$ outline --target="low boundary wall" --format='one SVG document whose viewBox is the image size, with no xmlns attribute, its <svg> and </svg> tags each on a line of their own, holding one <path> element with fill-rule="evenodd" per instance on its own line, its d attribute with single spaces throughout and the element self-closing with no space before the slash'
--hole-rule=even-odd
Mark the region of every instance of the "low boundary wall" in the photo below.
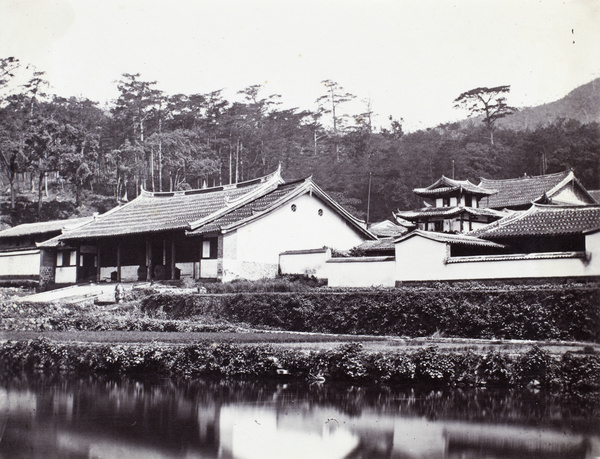
<svg viewBox="0 0 600 459">
<path fill-rule="evenodd" d="M 280 274 L 285 275 L 303 275 L 315 277 L 319 279 L 323 279 L 327 277 L 326 266 L 327 261 L 331 259 L 331 250 L 327 248 L 320 249 L 298 250 L 284 252 L 279 255 L 279 266 Z"/>
<path fill-rule="evenodd" d="M 396 264 L 395 257 L 391 256 L 381 256 L 379 257 L 361 257 L 333 258 L 328 261 L 326 265 L 326 270 L 329 287 L 395 287 Z"/>
</svg>

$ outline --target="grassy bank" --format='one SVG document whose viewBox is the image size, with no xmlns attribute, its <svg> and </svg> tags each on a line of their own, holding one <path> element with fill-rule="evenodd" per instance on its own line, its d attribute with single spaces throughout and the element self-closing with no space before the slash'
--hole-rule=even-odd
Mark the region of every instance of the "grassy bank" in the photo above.
<svg viewBox="0 0 600 459">
<path fill-rule="evenodd" d="M 227 284 L 227 292 L 240 288 L 249 292 L 197 294 L 195 289 L 138 289 L 128 292 L 127 303 L 120 305 L 100 305 L 89 302 L 73 304 L 57 303 L 29 303 L 4 297 L 0 309 L 0 330 L 59 331 L 128 331 L 200 333 L 207 332 L 244 332 L 254 329 L 337 334 L 391 336 L 410 338 L 430 336 L 469 339 L 600 342 L 600 286 L 596 283 L 558 285 L 554 284 L 518 286 L 511 285 L 489 286 L 472 283 L 462 285 L 337 291 L 322 288 L 281 292 L 263 290 L 279 288 L 306 288 L 305 284 L 285 282 L 256 282 L 250 285 Z"/>
<path fill-rule="evenodd" d="M 141 300 L 141 311 L 148 317 L 176 319 L 191 319 L 202 317 L 282 330 L 312 332 L 404 336 L 412 337 L 437 335 L 466 338 L 546 340 L 568 340 L 600 342 L 600 289 L 597 283 L 583 284 L 490 287 L 472 284 L 431 288 L 405 287 L 394 289 L 373 289 L 362 291 L 333 291 L 327 290 L 281 293 L 241 293 L 218 295 L 178 294 L 166 292 L 152 294 Z"/>
<path fill-rule="evenodd" d="M 278 293 L 261 291 L 218 294 L 199 294 L 188 291 L 137 291 L 124 305 L 68 304 L 39 304 L 5 301 L 0 311 L 0 327 L 4 341 L 0 343 L 0 373 L 13 375 L 32 374 L 103 376 L 148 374 L 179 378 L 224 378 L 346 381 L 359 384 L 459 386 L 536 387 L 558 392 L 597 394 L 600 387 L 600 354 L 595 347 L 584 342 L 598 342 L 598 285 L 486 287 L 477 285 L 430 288 L 415 287 L 385 290 L 347 291 L 313 290 Z M 538 340 L 539 346 L 521 342 L 507 343 L 509 339 Z M 288 330 L 284 332 L 260 333 L 257 328 Z M 551 340 L 584 341 L 568 346 Z M 385 339 L 383 335 L 403 338 Z"/>
<path fill-rule="evenodd" d="M 228 343 L 215 343 L 207 341 L 184 345 L 173 345 L 161 343 L 131 344 L 63 343 L 43 338 L 34 340 L 6 341 L 0 347 L 0 371 L 4 374 L 88 375 L 143 374 L 181 378 L 207 378 L 313 380 L 342 381 L 365 384 L 458 386 L 473 387 L 522 387 L 527 386 L 561 392 L 597 393 L 600 388 L 600 354 L 567 352 L 557 357 L 535 346 L 523 354 L 454 352 L 433 347 L 418 349 L 397 349 L 373 352 L 366 352 L 359 343 L 347 343 L 328 350 L 309 351 L 292 349 L 266 344 L 243 345 Z"/>
</svg>

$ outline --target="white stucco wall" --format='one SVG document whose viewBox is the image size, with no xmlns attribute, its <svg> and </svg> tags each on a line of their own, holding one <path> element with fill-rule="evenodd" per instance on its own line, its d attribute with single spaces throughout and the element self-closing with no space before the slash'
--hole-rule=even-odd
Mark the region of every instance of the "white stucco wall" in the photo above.
<svg viewBox="0 0 600 459">
<path fill-rule="evenodd" d="M 200 263 L 200 278 L 207 278 L 212 279 L 217 278 L 218 272 L 218 259 L 202 259 Z"/>
<path fill-rule="evenodd" d="M 121 278 L 122 282 L 132 282 L 138 280 L 138 272 L 139 265 L 121 265 Z M 111 273 L 117 271 L 116 265 L 111 267 L 101 267 L 101 280 L 107 281 L 111 281 Z"/>
<path fill-rule="evenodd" d="M 326 246 L 340 250 L 347 250 L 363 242 L 364 238 L 342 218 L 317 197 L 305 194 L 284 205 L 279 209 L 245 226 L 239 228 L 233 233 L 225 234 L 223 245 L 223 280 L 228 281 L 236 278 L 257 279 L 264 277 L 273 277 L 278 274 L 279 254 L 286 251 L 318 248 Z M 296 206 L 296 211 L 291 210 L 292 205 Z M 319 213 L 321 208 L 323 212 L 320 217 Z"/>
<path fill-rule="evenodd" d="M 395 244 L 396 272 L 396 280 L 400 281 L 429 280 L 436 277 L 442 279 L 443 261 L 446 256 L 446 244 L 434 241 L 417 236 L 414 236 Z"/>
<path fill-rule="evenodd" d="M 0 253 L 0 276 L 38 276 L 40 271 L 40 250 L 34 249 L 35 250 L 16 251 Z"/>
<path fill-rule="evenodd" d="M 293 274 L 313 276 L 320 279 L 327 278 L 326 267 L 326 263 L 331 257 L 331 249 L 317 249 L 315 250 L 288 252 L 280 254 L 279 259 L 279 267 L 281 274 Z"/>
<path fill-rule="evenodd" d="M 425 281 L 448 280 L 481 279 L 542 278 L 600 276 L 600 232 L 586 236 L 586 251 L 592 256 L 588 259 L 576 258 L 556 258 L 556 255 L 545 254 L 514 255 L 482 257 L 456 257 L 446 261 L 447 253 L 445 243 L 432 241 L 418 236 L 412 237 L 396 244 L 396 280 L 401 282 L 406 281 Z"/>
<path fill-rule="evenodd" d="M 55 267 L 55 283 L 59 284 L 76 283 L 77 279 L 77 266 L 69 266 L 67 267 Z"/>
<path fill-rule="evenodd" d="M 395 286 L 395 262 L 394 257 L 354 257 L 352 258 L 332 258 L 326 264 L 326 270 L 329 287 L 391 287 Z"/>
</svg>

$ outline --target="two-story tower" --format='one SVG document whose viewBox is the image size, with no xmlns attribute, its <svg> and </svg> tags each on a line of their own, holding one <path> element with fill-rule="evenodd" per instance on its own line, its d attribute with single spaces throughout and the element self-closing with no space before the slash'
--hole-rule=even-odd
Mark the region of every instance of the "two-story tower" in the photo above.
<svg viewBox="0 0 600 459">
<path fill-rule="evenodd" d="M 423 198 L 425 207 L 408 211 L 398 211 L 395 216 L 407 220 L 415 224 L 420 230 L 454 233 L 461 233 L 470 231 L 499 219 L 507 214 L 504 212 L 492 209 L 479 207 L 481 200 L 495 194 L 497 190 L 485 188 L 474 184 L 467 180 L 455 180 L 443 176 L 429 187 L 413 189 L 414 193 Z"/>
</svg>

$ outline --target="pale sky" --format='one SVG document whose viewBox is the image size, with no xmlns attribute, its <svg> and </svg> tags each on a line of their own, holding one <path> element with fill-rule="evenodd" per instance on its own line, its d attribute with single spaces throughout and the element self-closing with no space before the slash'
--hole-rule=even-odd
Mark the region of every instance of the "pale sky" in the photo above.
<svg viewBox="0 0 600 459">
<path fill-rule="evenodd" d="M 233 99 L 235 92 L 255 83 L 264 85 L 264 95 L 281 94 L 284 107 L 316 108 L 315 99 L 323 93 L 322 79 L 335 80 L 360 101 L 370 97 L 379 125 L 385 125 L 388 114 L 405 120 L 405 129 L 413 130 L 463 118 L 465 113 L 452 108 L 453 100 L 463 91 L 482 86 L 512 85 L 508 103 L 522 107 L 558 100 L 576 87 L 600 76 L 600 0 L 455 0 L 210 0 L 0 0 L 0 57 L 14 56 L 45 71 L 56 94 L 82 96 L 104 103 L 117 97 L 116 82 L 123 73 L 141 73 L 141 79 L 158 82 L 157 87 L 168 93 L 204 93 L 223 88 L 228 99 Z M 364 110 L 364 104 L 356 102 L 355 113 Z"/>
</svg>

